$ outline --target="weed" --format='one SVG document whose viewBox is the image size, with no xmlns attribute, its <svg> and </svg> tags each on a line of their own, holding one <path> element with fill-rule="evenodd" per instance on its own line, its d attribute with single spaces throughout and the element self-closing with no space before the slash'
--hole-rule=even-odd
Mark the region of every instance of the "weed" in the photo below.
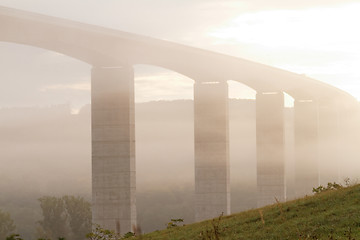
<svg viewBox="0 0 360 240">
<path fill-rule="evenodd" d="M 6 240 L 23 240 L 20 236 L 19 234 L 14 234 L 6 238 Z"/>
<path fill-rule="evenodd" d="M 132 232 L 127 232 L 123 237 L 123 239 L 131 238 L 135 236 L 136 235 Z"/>
<path fill-rule="evenodd" d="M 207 229 L 204 231 L 200 232 L 199 236 L 201 240 L 220 240 L 220 236 L 222 232 L 223 229 L 220 229 L 220 223 L 222 219 L 223 215 L 223 212 L 218 218 L 214 218 L 211 223 L 212 228 L 211 229 Z"/>
<path fill-rule="evenodd" d="M 140 225 L 134 225 L 133 224 L 132 229 L 135 237 L 136 235 L 137 239 L 140 239 L 138 240 L 142 239 L 142 231 Z"/>
<path fill-rule="evenodd" d="M 171 219 L 169 223 L 167 225 L 167 229 L 174 228 L 172 227 L 176 227 L 180 226 L 178 224 L 184 221 L 184 220 L 180 218 L 178 219 Z"/>
<path fill-rule="evenodd" d="M 261 221 L 262 223 L 264 227 L 265 223 L 263 215 L 262 209 L 260 209 L 258 210 L 260 215 Z"/>
<path fill-rule="evenodd" d="M 352 230 L 350 226 L 349 229 L 347 231 L 346 230 L 344 234 L 347 239 L 350 240 L 354 240 L 356 239 L 352 237 Z"/>
<path fill-rule="evenodd" d="M 327 185 L 327 187 L 325 187 L 321 185 L 318 187 L 317 188 L 313 188 L 312 192 L 316 194 L 323 192 L 324 192 L 332 190 L 337 190 L 343 188 L 343 186 L 342 185 L 335 182 L 331 183 L 330 181 Z"/>
<path fill-rule="evenodd" d="M 279 200 L 275 197 L 276 202 L 278 207 L 280 211 L 280 215 L 283 222 L 285 222 L 286 219 L 284 213 L 282 206 Z"/>
</svg>

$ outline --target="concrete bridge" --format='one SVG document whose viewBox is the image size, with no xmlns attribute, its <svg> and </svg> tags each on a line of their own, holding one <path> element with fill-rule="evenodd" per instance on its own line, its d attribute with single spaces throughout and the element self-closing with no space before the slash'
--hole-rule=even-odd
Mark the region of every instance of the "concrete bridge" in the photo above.
<svg viewBox="0 0 360 240">
<path fill-rule="evenodd" d="M 338 144 L 341 139 L 345 141 L 340 135 L 344 131 L 350 131 L 358 120 L 358 102 L 348 94 L 336 88 L 305 76 L 296 74 L 234 57 L 155 39 L 105 28 L 8 8 L 0 7 L 0 41 L 29 45 L 61 53 L 92 65 L 91 79 L 92 123 L 92 192 L 93 222 L 121 233 L 129 232 L 136 223 L 136 202 L 134 97 L 134 82 L 133 65 L 140 64 L 159 66 L 177 72 L 194 80 L 195 184 L 196 201 L 195 212 L 197 221 L 218 216 L 222 213 L 230 215 L 228 104 L 228 80 L 238 81 L 256 90 L 256 122 L 258 206 L 274 202 L 274 197 L 281 201 L 286 199 L 285 187 L 284 148 L 284 92 L 295 98 L 295 168 L 296 191 L 299 196 L 308 193 L 311 188 L 319 184 L 319 176 L 318 162 L 322 159 L 332 162 L 338 161 Z"/>
</svg>

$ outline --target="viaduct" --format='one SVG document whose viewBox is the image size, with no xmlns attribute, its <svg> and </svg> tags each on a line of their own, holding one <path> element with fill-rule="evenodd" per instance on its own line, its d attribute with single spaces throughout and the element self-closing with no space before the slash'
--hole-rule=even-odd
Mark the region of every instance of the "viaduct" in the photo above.
<svg viewBox="0 0 360 240">
<path fill-rule="evenodd" d="M 294 147 L 296 191 L 299 196 L 306 194 L 313 187 L 319 184 L 319 171 L 317 164 L 320 158 L 333 163 L 338 160 L 337 144 L 344 139 L 340 136 L 343 131 L 350 132 L 358 118 L 358 102 L 348 94 L 336 88 L 305 76 L 285 71 L 234 57 L 160 40 L 100 27 L 8 8 L 0 7 L 0 41 L 34 46 L 63 54 L 90 64 L 92 68 L 91 74 L 92 130 L 92 206 L 93 222 L 121 233 L 129 232 L 136 223 L 136 201 L 134 97 L 134 81 L 133 64 L 144 64 L 158 66 L 177 72 L 194 80 L 195 188 L 195 215 L 197 221 L 215 217 L 222 213 L 230 215 L 228 104 L 228 93 L 227 80 L 238 81 L 256 90 L 256 121 L 258 206 L 273 202 L 275 197 L 280 201 L 285 200 L 284 139 L 284 92 L 294 97 Z"/>
</svg>

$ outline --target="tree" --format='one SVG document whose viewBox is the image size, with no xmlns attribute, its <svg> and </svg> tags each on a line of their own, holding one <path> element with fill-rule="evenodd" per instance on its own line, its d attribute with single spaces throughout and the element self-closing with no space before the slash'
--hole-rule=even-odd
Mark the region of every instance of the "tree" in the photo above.
<svg viewBox="0 0 360 240">
<path fill-rule="evenodd" d="M 10 235 L 10 236 L 5 239 L 7 240 L 23 240 L 20 236 L 19 234 L 14 234 Z M 51 239 L 46 239 L 40 238 L 37 240 L 49 240 Z M 65 240 L 65 238 L 58 238 L 58 240 Z"/>
<path fill-rule="evenodd" d="M 12 234 L 12 235 L 6 238 L 6 240 L 23 240 L 20 236 L 19 234 Z"/>
<path fill-rule="evenodd" d="M 92 240 L 120 240 L 120 237 L 115 234 L 114 231 L 109 230 L 105 229 L 103 229 L 100 225 L 96 225 L 92 232 L 86 235 L 87 239 Z"/>
<path fill-rule="evenodd" d="M 43 232 L 40 237 L 43 238 L 52 238 L 52 239 L 60 237 L 67 237 L 69 233 L 67 223 L 67 215 L 65 211 L 65 205 L 62 199 L 55 197 L 46 196 L 39 199 L 40 205 L 42 212 L 43 216 L 43 220 L 39 222 L 41 229 Z"/>
<path fill-rule="evenodd" d="M 91 204 L 82 197 L 65 196 L 61 199 L 63 199 L 68 216 L 69 226 L 73 236 L 73 239 L 79 240 L 80 239 L 84 239 L 87 233 L 91 232 L 91 220 L 92 216 L 91 211 Z"/>
<path fill-rule="evenodd" d="M 91 204 L 81 197 L 67 196 L 59 197 L 51 197 L 47 196 L 39 199 L 44 219 L 39 222 L 40 226 L 38 233 L 39 237 L 55 239 L 60 237 L 64 237 L 68 240 L 78 240 L 85 239 L 85 235 L 91 231 Z"/>
<path fill-rule="evenodd" d="M 0 211 L 0 239 L 4 239 L 16 229 L 14 222 L 11 218 L 9 213 L 5 212 L 4 213 L 1 209 Z"/>
</svg>

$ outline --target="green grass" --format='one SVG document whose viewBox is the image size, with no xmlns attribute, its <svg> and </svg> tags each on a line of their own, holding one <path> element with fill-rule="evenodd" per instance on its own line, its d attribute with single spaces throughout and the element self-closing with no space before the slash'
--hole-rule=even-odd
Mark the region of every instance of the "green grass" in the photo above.
<svg viewBox="0 0 360 240">
<path fill-rule="evenodd" d="M 182 239 L 186 240 L 219 239 L 255 240 L 270 239 L 278 240 L 293 239 L 360 239 L 360 184 L 350 187 L 321 193 L 314 196 L 299 199 L 283 203 L 276 204 L 231 215 L 222 217 L 220 221 L 218 219 L 200 222 L 189 225 L 158 231 L 143 235 L 139 239 L 147 240 L 150 239 L 178 240 Z M 218 239 L 213 230 L 218 224 Z M 260 212 L 262 212 L 264 223 L 262 221 Z"/>
</svg>

